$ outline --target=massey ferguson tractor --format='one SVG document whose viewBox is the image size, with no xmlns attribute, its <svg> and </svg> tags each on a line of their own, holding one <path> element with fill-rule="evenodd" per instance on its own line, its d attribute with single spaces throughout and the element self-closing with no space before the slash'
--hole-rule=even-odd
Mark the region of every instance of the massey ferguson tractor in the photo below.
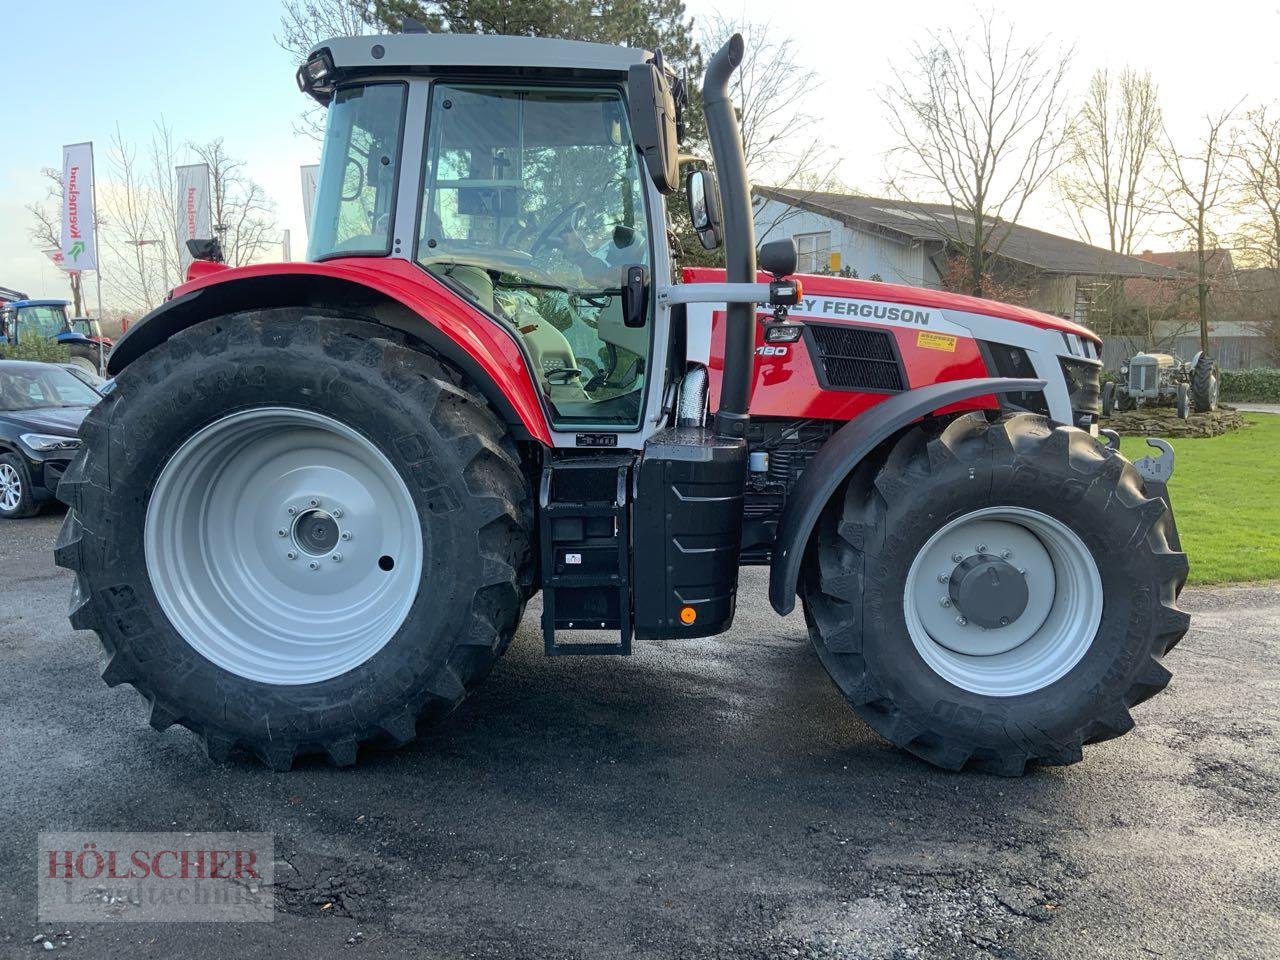
<svg viewBox="0 0 1280 960">
<path fill-rule="evenodd" d="M 313 752 L 350 765 L 364 746 L 403 744 L 458 706 L 508 648 L 528 600 L 540 591 L 546 654 L 627 655 L 634 643 L 711 636 L 731 629 L 743 564 L 769 566 L 769 602 L 782 615 L 800 603 L 816 653 L 854 709 L 884 738 L 940 767 L 1019 775 L 1031 764 L 1073 764 L 1086 745 L 1126 733 L 1132 708 L 1167 685 L 1162 659 L 1189 627 L 1176 602 L 1187 572 L 1168 500 L 1169 450 L 1133 465 L 1098 437 L 1100 342 L 1091 331 L 1031 310 L 934 291 L 830 277 L 796 277 L 792 241 L 755 247 L 749 187 L 729 83 L 745 49 L 736 36 L 711 58 L 702 93 L 714 169 L 694 169 L 683 186 L 703 245 L 724 244 L 727 270 L 683 269 L 673 262 L 664 197 L 680 189 L 683 86 L 655 53 L 554 39 L 408 34 L 334 39 L 318 46 L 298 72 L 299 87 L 329 109 L 308 261 L 232 268 L 198 260 L 167 302 L 131 327 L 109 357 L 114 388 L 84 423 L 81 451 L 58 491 L 69 506 L 56 561 L 76 573 L 70 621 L 101 636 L 108 684 L 132 683 L 148 702 L 153 727 L 188 726 L 215 758 L 247 750 L 275 769 Z"/>
</svg>

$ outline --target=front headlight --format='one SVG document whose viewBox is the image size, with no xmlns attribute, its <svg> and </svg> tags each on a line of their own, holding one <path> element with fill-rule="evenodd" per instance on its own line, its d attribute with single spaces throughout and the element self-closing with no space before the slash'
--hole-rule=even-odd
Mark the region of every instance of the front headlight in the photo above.
<svg viewBox="0 0 1280 960">
<path fill-rule="evenodd" d="M 20 435 L 21 442 L 31 449 L 44 452 L 58 450 L 69 450 L 78 448 L 80 444 L 79 438 L 31 433 Z"/>
</svg>

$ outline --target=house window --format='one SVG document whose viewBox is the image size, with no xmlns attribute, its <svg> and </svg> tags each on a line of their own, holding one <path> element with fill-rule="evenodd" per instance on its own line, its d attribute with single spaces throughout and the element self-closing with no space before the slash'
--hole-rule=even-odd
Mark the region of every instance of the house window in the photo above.
<svg viewBox="0 0 1280 960">
<path fill-rule="evenodd" d="M 820 233 L 798 234 L 794 236 L 798 254 L 798 260 L 797 269 L 799 273 L 815 274 L 828 269 L 830 249 L 830 233 L 825 231 Z"/>
</svg>

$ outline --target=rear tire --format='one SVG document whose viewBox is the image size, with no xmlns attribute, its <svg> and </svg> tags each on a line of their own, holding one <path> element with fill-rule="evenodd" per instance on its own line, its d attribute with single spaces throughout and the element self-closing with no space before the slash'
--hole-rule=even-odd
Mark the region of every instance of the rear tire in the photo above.
<svg viewBox="0 0 1280 960">
<path fill-rule="evenodd" d="M 1181 419 L 1187 419 L 1190 413 L 1189 386 L 1185 383 L 1177 383 L 1176 390 L 1175 409 L 1177 417 Z"/>
<path fill-rule="evenodd" d="M 1191 385 L 1191 398 L 1194 411 L 1198 413 L 1209 412 L 1216 409 L 1219 398 L 1221 374 L 1215 361 L 1202 351 L 1196 355 L 1192 372 Z"/>
<path fill-rule="evenodd" d="M 83 448 L 57 491 L 70 508 L 59 537 L 55 559 L 77 574 L 69 613 L 73 627 L 96 630 L 108 655 L 103 680 L 131 683 L 148 703 L 153 728 L 181 724 L 196 732 L 213 758 L 244 748 L 275 769 L 286 769 L 299 754 L 323 753 L 338 766 L 353 763 L 364 743 L 402 745 L 415 737 L 419 722 L 442 719 L 482 679 L 515 633 L 532 573 L 530 490 L 508 430 L 458 373 L 383 326 L 315 311 L 279 309 L 215 318 L 183 331 L 130 364 L 82 427 Z M 334 511 L 336 526 L 303 528 L 278 515 L 312 497 Z M 278 431 L 293 417 L 319 424 L 307 443 L 279 443 Z M 414 569 L 407 604 L 369 583 Z M 335 562 L 331 540 L 349 525 L 355 533 Z M 257 417 L 253 432 L 236 435 L 226 425 Z M 273 484 L 297 485 L 281 499 Z M 390 501 L 404 506 L 400 513 L 383 513 Z M 202 616 L 218 629 L 200 631 Z M 333 626 L 345 616 L 346 633 Z"/>
<path fill-rule="evenodd" d="M 1115 404 L 1115 399 L 1116 385 L 1114 381 L 1107 381 L 1103 386 L 1102 390 L 1101 405 L 1101 413 L 1102 417 L 1109 418 L 1113 415 Z"/>
<path fill-rule="evenodd" d="M 879 461 L 862 464 L 825 511 L 804 568 L 801 590 L 810 636 L 825 668 L 861 717 L 887 740 L 938 766 L 955 771 L 967 766 L 1002 775 L 1020 776 L 1030 763 L 1069 764 L 1082 759 L 1082 745 L 1120 736 L 1134 726 L 1128 709 L 1162 689 L 1171 677 L 1159 660 L 1184 635 L 1190 619 L 1175 604 L 1187 572 L 1186 556 L 1172 547 L 1172 518 L 1164 501 L 1145 497 L 1140 476 L 1132 465 L 1082 431 L 1022 413 L 990 424 L 980 415 L 962 416 L 933 437 L 925 426 L 908 429 Z M 1052 570 L 1039 559 L 1031 577 L 1057 576 L 1053 604 L 1070 589 L 1079 607 L 1047 608 L 1045 625 L 1005 655 L 981 648 L 958 654 L 944 645 L 932 652 L 908 587 L 933 590 L 923 608 L 948 606 L 950 588 L 939 579 L 960 569 L 928 552 L 948 527 L 980 511 L 1029 520 L 1029 533 L 1048 549 Z M 945 643 L 963 651 L 965 643 L 996 643 L 1019 623 L 1017 614 L 1012 625 L 979 630 L 969 623 Z M 1052 623 L 1061 629 L 1045 635 L 1045 656 L 1015 658 Z M 1041 551 L 1025 538 L 1011 555 L 1013 564 Z M 1095 571 L 1104 596 L 1093 596 L 1090 570 Z M 1069 627 L 1076 623 L 1097 623 L 1082 636 Z M 921 578 L 916 558 L 927 556 L 931 562 Z M 1060 633 L 1066 647 L 1052 647 Z"/>
<path fill-rule="evenodd" d="M 69 351 L 68 363 L 81 369 L 95 377 L 99 377 L 101 372 L 98 365 L 96 358 L 91 358 L 81 353 L 74 351 Z"/>
</svg>

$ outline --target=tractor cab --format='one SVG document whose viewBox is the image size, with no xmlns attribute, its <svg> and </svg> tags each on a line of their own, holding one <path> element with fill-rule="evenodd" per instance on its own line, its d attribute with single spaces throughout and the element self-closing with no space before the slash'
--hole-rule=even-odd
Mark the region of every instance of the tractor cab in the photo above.
<svg viewBox="0 0 1280 960">
<path fill-rule="evenodd" d="M 655 337 L 654 305 L 647 296 L 630 296 L 629 283 L 646 287 L 656 274 L 666 278 L 665 223 L 661 198 L 643 169 L 627 98 L 630 70 L 645 66 L 642 52 L 567 41 L 418 35 L 398 54 L 387 37 L 374 45 L 359 39 L 334 40 L 314 56 L 298 74 L 303 88 L 329 104 L 328 119 L 307 258 L 394 257 L 412 261 L 515 337 L 535 377 L 555 428 L 635 433 L 641 427 L 649 397 L 655 354 L 661 359 L 666 336 Z M 505 52 L 504 69 L 481 69 Z M 384 61 L 397 63 L 396 76 L 388 76 Z"/>
</svg>

